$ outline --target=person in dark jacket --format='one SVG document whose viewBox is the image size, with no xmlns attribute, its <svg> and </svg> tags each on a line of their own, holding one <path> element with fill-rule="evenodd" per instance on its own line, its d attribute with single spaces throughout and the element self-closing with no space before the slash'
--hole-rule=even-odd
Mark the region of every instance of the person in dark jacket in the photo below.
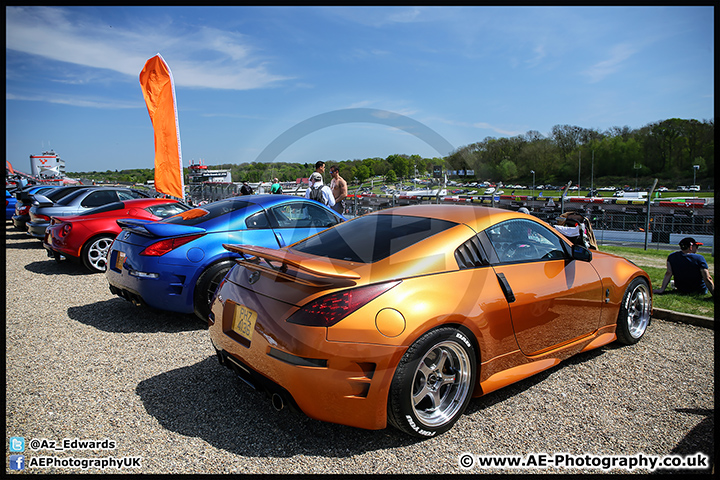
<svg viewBox="0 0 720 480">
<path fill-rule="evenodd" d="M 251 195 L 253 194 L 253 190 L 251 186 L 249 185 L 247 181 L 243 181 L 243 184 L 240 190 L 241 194 L 244 195 Z"/>
</svg>

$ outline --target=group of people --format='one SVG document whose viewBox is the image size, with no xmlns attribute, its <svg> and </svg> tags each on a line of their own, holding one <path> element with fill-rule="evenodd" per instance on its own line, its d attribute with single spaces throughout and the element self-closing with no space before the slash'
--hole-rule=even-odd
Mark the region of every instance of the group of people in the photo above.
<svg viewBox="0 0 720 480">
<path fill-rule="evenodd" d="M 325 185 L 323 177 L 325 170 L 325 162 L 319 160 L 315 165 L 315 170 L 311 175 L 309 179 L 309 186 L 305 193 L 305 198 L 312 199 L 324 204 L 328 206 L 338 213 L 343 214 L 345 209 L 345 199 L 347 196 L 347 182 L 340 176 L 338 167 L 333 165 L 330 169 L 331 179 L 330 185 Z"/>
<path fill-rule="evenodd" d="M 333 165 L 330 169 L 331 179 L 330 185 L 325 185 L 323 175 L 325 171 L 325 162 L 319 160 L 315 165 L 315 170 L 311 175 L 309 179 L 309 186 L 305 193 L 305 198 L 312 199 L 317 201 L 326 205 L 338 213 L 343 214 L 345 210 L 345 200 L 347 196 L 347 182 L 340 176 L 338 167 Z M 270 190 L 272 194 L 282 194 L 283 190 L 278 178 L 274 178 Z M 251 195 L 254 193 L 252 187 L 244 180 L 240 190 L 240 195 Z"/>
<path fill-rule="evenodd" d="M 251 195 L 255 193 L 252 188 L 247 181 L 243 181 L 240 190 L 240 195 Z M 272 194 L 282 194 L 283 192 L 282 187 L 277 178 L 274 178 L 271 186 L 271 190 L 270 190 Z"/>
</svg>

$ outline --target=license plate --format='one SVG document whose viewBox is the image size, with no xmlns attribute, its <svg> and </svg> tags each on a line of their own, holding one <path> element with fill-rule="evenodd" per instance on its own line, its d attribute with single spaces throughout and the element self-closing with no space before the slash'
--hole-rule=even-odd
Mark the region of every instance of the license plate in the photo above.
<svg viewBox="0 0 720 480">
<path fill-rule="evenodd" d="M 233 317 L 232 330 L 248 340 L 251 341 L 257 318 L 257 313 L 243 305 L 235 305 Z"/>
<path fill-rule="evenodd" d="M 115 266 L 117 270 L 122 270 L 122 268 L 126 255 L 124 252 L 119 251 L 117 256 L 116 259 Z"/>
</svg>

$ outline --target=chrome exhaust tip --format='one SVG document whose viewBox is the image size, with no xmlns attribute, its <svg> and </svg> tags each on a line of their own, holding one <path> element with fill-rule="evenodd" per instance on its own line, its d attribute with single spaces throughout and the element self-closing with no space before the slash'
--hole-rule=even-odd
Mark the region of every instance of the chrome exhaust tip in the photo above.
<svg viewBox="0 0 720 480">
<path fill-rule="evenodd" d="M 281 395 L 277 393 L 273 393 L 271 399 L 272 405 L 275 409 L 275 410 L 279 412 L 280 411 L 284 408 L 284 401 Z"/>
</svg>

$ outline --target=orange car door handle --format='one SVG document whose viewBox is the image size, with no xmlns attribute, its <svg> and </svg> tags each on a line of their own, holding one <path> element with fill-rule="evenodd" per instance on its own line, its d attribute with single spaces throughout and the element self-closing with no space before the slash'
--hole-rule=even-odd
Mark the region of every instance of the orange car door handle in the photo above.
<svg viewBox="0 0 720 480">
<path fill-rule="evenodd" d="M 509 284 L 506 278 L 503 273 L 497 273 L 496 275 L 498 279 L 501 288 L 509 304 L 515 302 L 515 297 Z"/>
</svg>

